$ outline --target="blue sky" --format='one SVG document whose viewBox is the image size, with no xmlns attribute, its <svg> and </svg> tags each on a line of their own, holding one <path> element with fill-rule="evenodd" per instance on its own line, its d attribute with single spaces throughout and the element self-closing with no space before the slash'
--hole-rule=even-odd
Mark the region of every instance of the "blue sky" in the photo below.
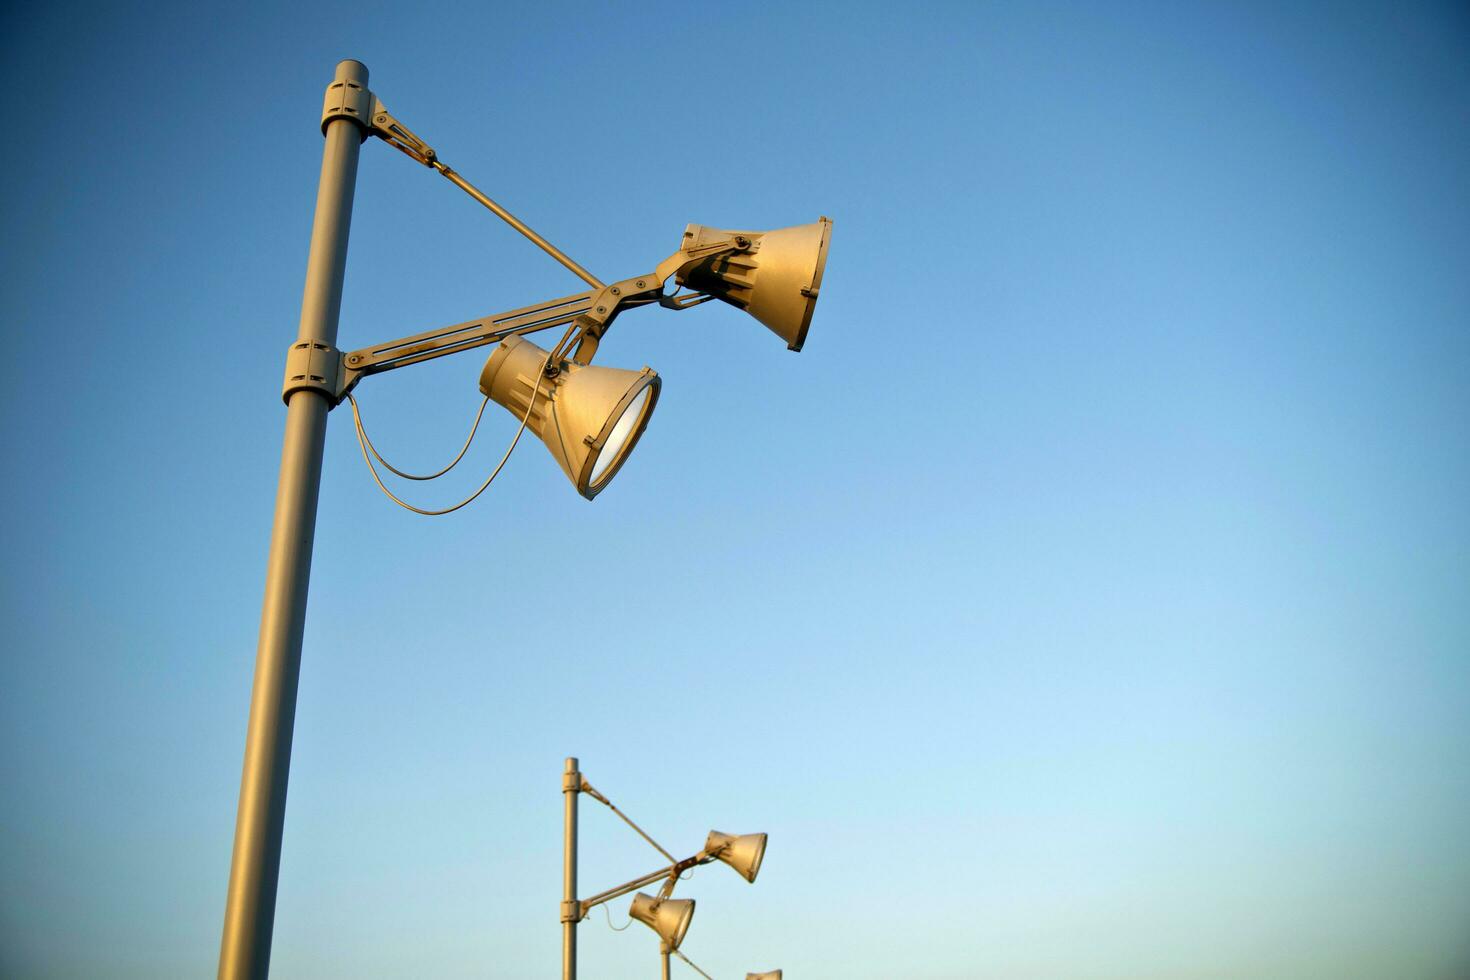
<svg viewBox="0 0 1470 980">
<path fill-rule="evenodd" d="M 770 854 L 754 887 L 716 865 L 679 887 L 700 904 L 684 950 L 718 978 L 778 967 L 803 978 L 1453 978 L 1470 962 L 1470 441 L 1470 19 L 1461 5 L 409 5 L 9 6 L 0 16 L 9 122 L 2 260 L 7 649 L 0 663 L 0 973 L 18 977 L 208 976 L 217 956 L 281 431 L 280 364 L 295 333 L 320 153 L 320 95 L 340 57 L 364 60 L 378 96 L 448 162 L 606 280 L 645 271 L 676 247 L 685 222 L 758 229 L 835 219 L 824 293 L 801 355 L 730 307 L 628 313 L 602 345 L 599 364 L 658 369 L 665 385 L 651 428 L 609 490 L 589 505 L 531 440 L 475 506 L 433 521 L 393 508 L 369 482 L 345 412 L 329 423 L 272 964 L 277 977 L 542 977 L 558 969 L 561 758 L 577 754 L 589 778 L 674 852 L 693 852 L 709 829 L 770 832 Z M 339 343 L 355 347 L 576 291 L 577 281 L 445 182 L 376 141 L 363 147 Z M 377 445 L 400 467 L 435 469 L 454 454 L 477 405 L 478 353 L 365 381 L 359 399 Z M 658 856 L 590 802 L 584 822 L 584 892 L 651 870 Z M 609 931 L 600 911 L 582 927 L 584 976 L 643 977 L 658 969 L 652 933 Z M 453 479 L 409 492 L 441 507 L 479 483 L 515 428 L 499 411 Z"/>
</svg>

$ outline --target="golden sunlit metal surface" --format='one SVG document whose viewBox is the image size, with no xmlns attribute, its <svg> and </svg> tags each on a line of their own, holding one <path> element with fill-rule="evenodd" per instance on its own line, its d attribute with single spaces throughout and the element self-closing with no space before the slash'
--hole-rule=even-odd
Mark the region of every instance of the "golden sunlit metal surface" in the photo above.
<svg viewBox="0 0 1470 980">
<path fill-rule="evenodd" d="M 755 881 L 766 849 L 767 835 L 763 833 L 737 836 L 728 835 L 717 831 L 711 831 L 708 835 L 704 850 L 735 870 L 751 884 Z"/>
<path fill-rule="evenodd" d="M 745 980 L 782 980 L 783 974 L 783 970 L 779 970 L 759 973 L 747 973 Z"/>
<path fill-rule="evenodd" d="M 825 217 L 813 224 L 764 232 L 735 232 L 689 224 L 677 250 L 650 271 L 606 284 L 443 162 L 429 144 L 393 115 L 368 86 L 369 70 L 356 60 L 343 60 L 324 94 L 320 121 L 324 144 L 298 335 L 287 351 L 282 390 L 286 419 L 220 952 L 219 977 L 240 980 L 268 975 L 309 580 L 327 417 L 364 379 L 424 361 L 499 343 L 480 376 L 482 391 L 532 427 L 580 494 L 591 500 L 616 476 L 646 430 L 661 387 L 657 373 L 590 366 L 602 338 L 622 312 L 648 305 L 681 312 L 716 298 L 746 311 L 799 351 L 805 341 L 826 263 L 832 223 Z M 578 293 L 348 351 L 336 347 L 360 146 L 374 136 L 451 181 L 592 288 Z M 564 962 L 575 966 L 575 924 L 609 892 L 588 903 L 576 900 L 575 836 L 577 799 L 583 790 L 573 759 L 564 778 L 568 843 L 562 920 L 565 925 Z M 614 892 L 619 895 L 667 877 L 657 901 L 665 903 L 679 872 L 694 865 L 722 859 L 753 880 L 761 858 L 734 838 L 714 853 L 703 852 Z M 498 467 L 473 496 L 451 508 L 427 509 L 402 501 L 377 478 L 370 447 L 354 402 L 365 461 L 386 496 L 415 512 L 435 517 L 459 509 L 494 480 Z M 523 339 L 523 334 L 562 326 L 563 338 L 548 352 Z M 454 463 L 421 479 L 437 479 Z"/>
<path fill-rule="evenodd" d="M 590 500 L 605 488 L 620 468 L 646 428 L 658 399 L 660 377 L 649 368 L 633 371 L 565 362 L 549 377 L 544 376 L 550 353 L 519 335 L 504 339 L 482 369 L 479 390 L 518 418 L 526 416 L 528 427 L 540 438 L 579 493 Z"/>
<path fill-rule="evenodd" d="M 624 388 L 612 373 L 586 374 L 601 340 L 621 312 L 650 304 L 681 311 L 715 298 L 747 311 L 798 351 L 805 341 L 825 267 L 831 224 L 825 216 L 816 223 L 764 232 L 736 232 L 689 224 L 679 248 L 652 271 L 584 292 L 420 333 L 342 354 L 333 349 L 291 349 L 285 393 L 308 384 L 326 394 L 333 404 L 348 396 L 363 378 L 439 357 L 500 343 L 481 374 L 480 389 L 519 418 L 524 416 L 534 360 L 546 373 L 545 401 L 533 410 L 531 425 L 581 495 L 592 500 L 615 476 L 646 427 L 657 398 L 659 377 L 645 366 L 640 382 Z M 567 325 L 563 340 L 548 352 L 524 340 L 525 334 Z M 664 291 L 671 278 L 694 292 L 670 295 Z M 383 493 L 417 513 L 434 513 L 400 501 L 379 483 Z M 627 400 L 607 401 L 613 392 Z M 579 430 L 569 437 L 568 424 Z"/>
<path fill-rule="evenodd" d="M 695 901 L 691 899 L 660 898 L 640 892 L 634 898 L 629 910 L 630 917 L 648 926 L 672 949 L 677 949 L 688 930 L 695 908 Z"/>
<path fill-rule="evenodd" d="M 689 858 L 674 861 L 665 849 L 593 787 L 579 769 L 577 758 L 566 758 L 561 786 L 564 797 L 564 868 L 561 919 L 563 927 L 563 980 L 576 980 L 576 926 L 593 908 L 662 880 L 658 895 L 637 894 L 629 914 L 654 930 L 664 942 L 664 971 L 668 970 L 668 951 L 677 951 L 692 917 L 694 902 L 672 899 L 672 891 L 682 875 L 694 867 L 719 861 L 728 865 L 748 881 L 754 883 L 763 860 L 767 841 L 767 834 L 732 835 L 710 830 L 703 849 Z M 605 805 L 672 863 L 651 872 L 582 900 L 576 898 L 577 876 L 578 796 L 584 793 Z"/>
<path fill-rule="evenodd" d="M 718 254 L 682 268 L 677 277 L 678 284 L 708 294 L 749 313 L 788 343 L 789 350 L 800 351 L 805 341 L 819 293 L 826 262 L 832 222 L 824 216 L 816 223 L 765 232 L 721 230 L 691 223 L 684 233 L 686 248 L 694 248 L 711 241 L 749 241 L 749 247 L 738 251 Z"/>
</svg>

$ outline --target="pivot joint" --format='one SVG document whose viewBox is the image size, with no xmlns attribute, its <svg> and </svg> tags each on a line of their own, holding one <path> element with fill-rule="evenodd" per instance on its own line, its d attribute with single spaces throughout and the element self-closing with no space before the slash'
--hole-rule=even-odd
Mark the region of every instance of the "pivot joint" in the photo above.
<svg viewBox="0 0 1470 980">
<path fill-rule="evenodd" d="M 436 151 L 393 116 L 379 99 L 373 96 L 371 100 L 371 111 L 367 124 L 371 133 L 423 165 L 439 170 L 445 166 L 438 162 Z"/>
</svg>

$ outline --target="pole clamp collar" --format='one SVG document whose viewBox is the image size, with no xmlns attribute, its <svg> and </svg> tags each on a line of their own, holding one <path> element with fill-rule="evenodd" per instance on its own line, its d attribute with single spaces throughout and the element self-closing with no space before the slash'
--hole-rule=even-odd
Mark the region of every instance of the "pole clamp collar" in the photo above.
<svg viewBox="0 0 1470 980">
<path fill-rule="evenodd" d="M 371 119 L 374 96 L 369 90 L 354 82 L 341 80 L 332 82 L 326 89 L 321 122 L 321 128 L 324 136 L 330 123 L 337 118 L 350 119 L 358 125 L 362 141 L 366 141 L 371 131 Z"/>
<path fill-rule="evenodd" d="M 562 776 L 562 792 L 580 792 L 583 788 L 583 778 L 580 771 L 574 772 L 564 772 Z"/>
<path fill-rule="evenodd" d="M 563 923 L 574 923 L 579 922 L 583 918 L 582 911 L 582 904 L 578 899 L 560 902 L 560 921 Z"/>
<path fill-rule="evenodd" d="M 299 341 L 288 349 L 282 393 L 283 402 L 289 403 L 292 392 L 304 389 L 317 391 L 327 399 L 330 407 L 335 407 L 341 400 L 339 381 L 341 373 L 341 352 L 333 346 L 313 341 Z"/>
</svg>

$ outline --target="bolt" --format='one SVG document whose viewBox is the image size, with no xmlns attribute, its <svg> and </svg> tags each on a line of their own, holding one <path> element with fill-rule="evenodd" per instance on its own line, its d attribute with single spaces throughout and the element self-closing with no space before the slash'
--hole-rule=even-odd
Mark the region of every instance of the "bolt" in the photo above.
<svg viewBox="0 0 1470 980">
<path fill-rule="evenodd" d="M 379 115 L 375 118 L 377 122 L 382 123 L 386 122 L 386 115 Z"/>
<path fill-rule="evenodd" d="M 611 294 L 615 296 L 621 295 L 621 290 L 616 286 L 610 288 Z"/>
<path fill-rule="evenodd" d="M 358 363 L 361 359 L 361 355 L 355 354 L 350 355 L 348 359 L 350 363 Z"/>
<path fill-rule="evenodd" d="M 645 280 L 639 279 L 636 284 L 638 288 L 642 288 L 646 286 Z"/>
<path fill-rule="evenodd" d="M 601 313 L 605 313 L 605 307 L 601 306 L 596 307 L 596 312 Z"/>
</svg>

